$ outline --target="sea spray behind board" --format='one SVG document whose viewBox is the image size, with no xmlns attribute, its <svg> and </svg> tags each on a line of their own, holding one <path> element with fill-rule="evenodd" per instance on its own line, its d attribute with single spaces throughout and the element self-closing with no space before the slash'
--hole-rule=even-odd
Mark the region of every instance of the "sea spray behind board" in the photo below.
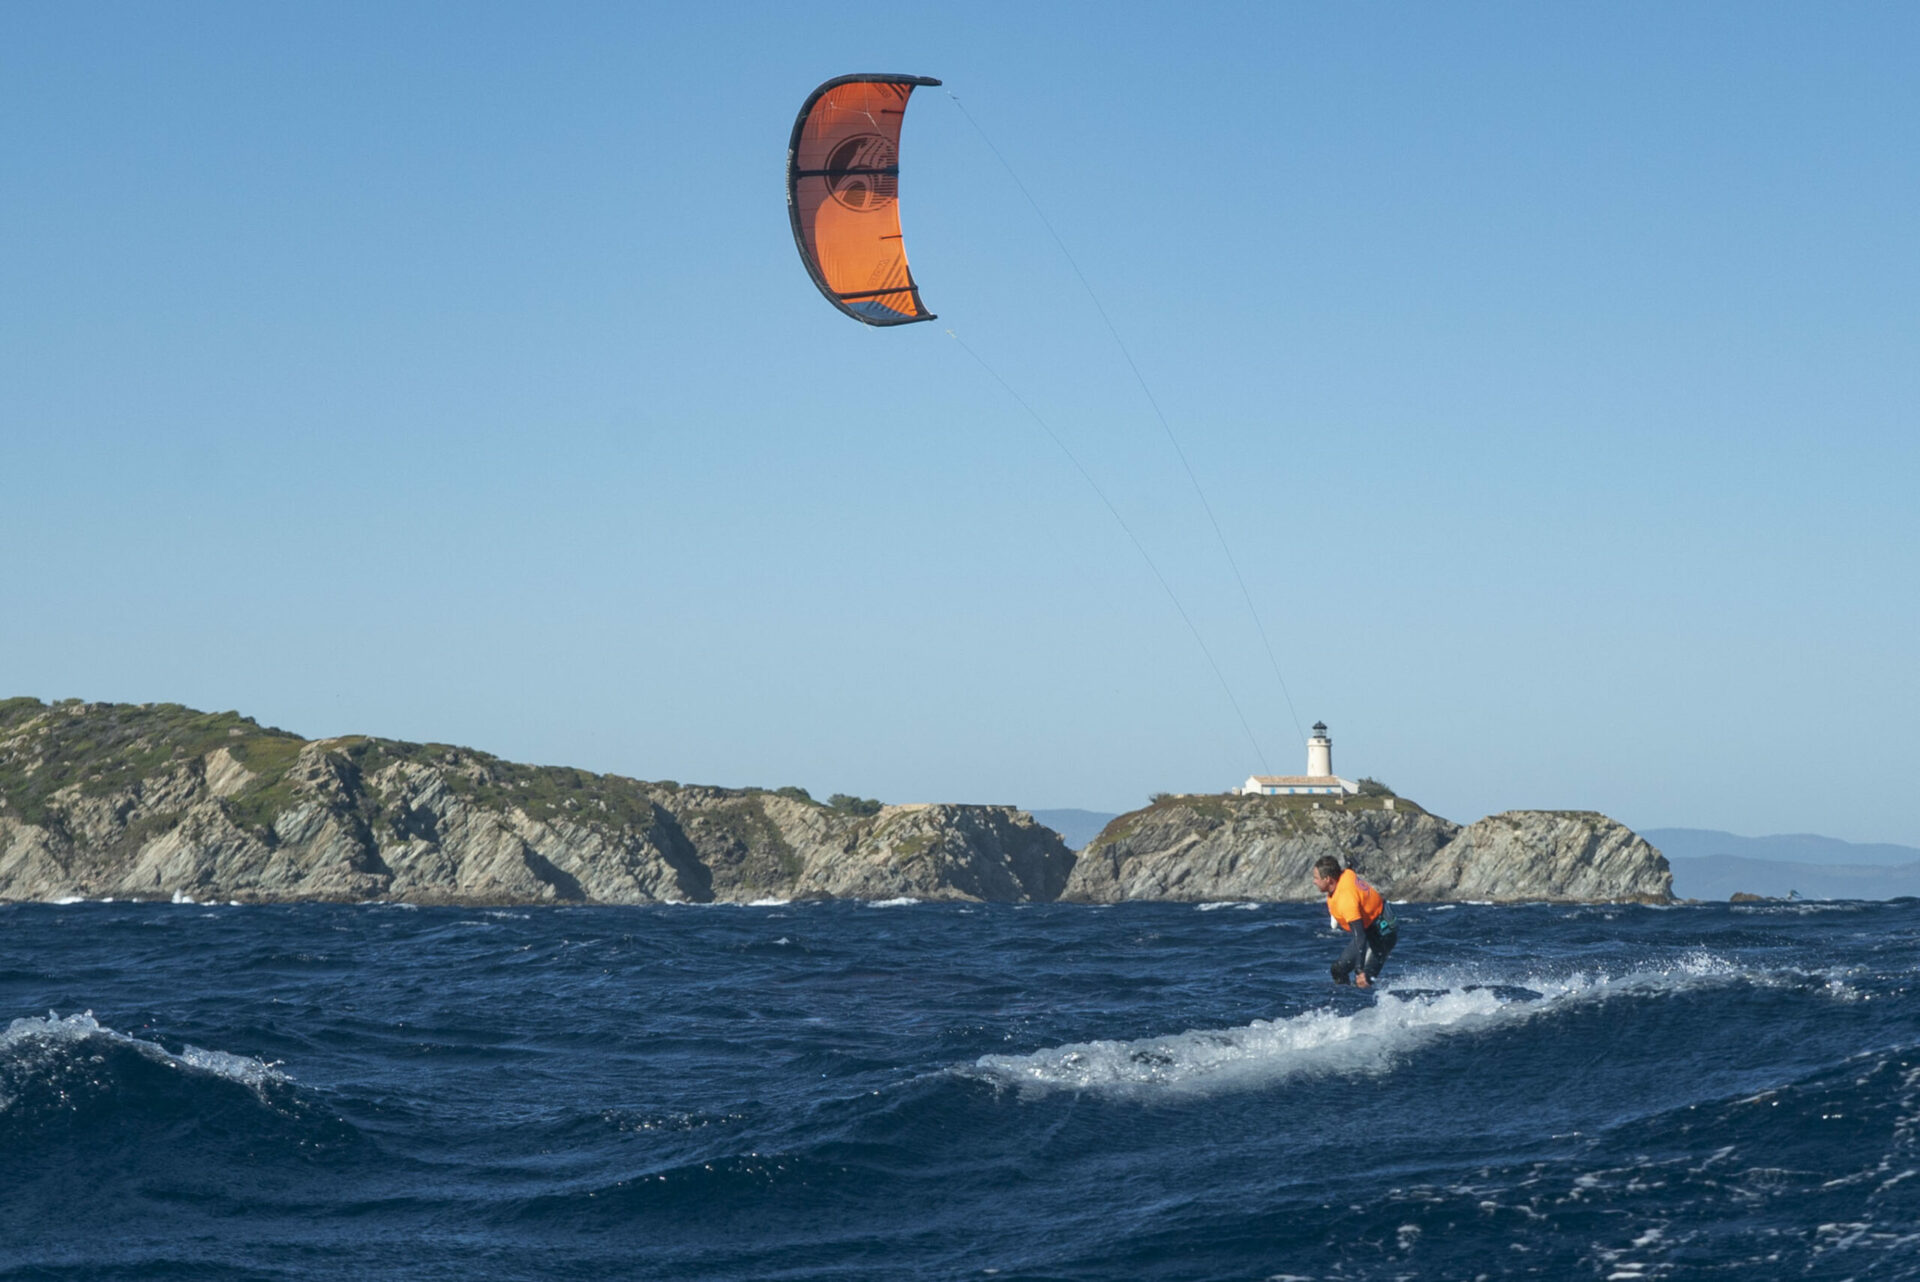
<svg viewBox="0 0 1920 1282">
<path fill-rule="evenodd" d="M 1324 967 L 1339 945 L 1315 905 L 1046 907 L 812 903 L 710 908 L 490 910 L 93 904 L 0 907 L 0 1277 L 974 1278 L 1463 1277 L 1920 1277 L 1920 904 L 1672 908 L 1405 906 L 1405 941 L 1378 995 L 1331 988 Z"/>
<path fill-rule="evenodd" d="M 1484 1029 L 1515 1009 L 1484 988 L 1422 996 L 1412 1001 L 1387 1000 L 1352 1011 L 1319 1010 L 1231 1029 L 1193 1031 L 1132 1041 L 1099 1041 L 1045 1049 L 1020 1055 L 993 1054 L 980 1057 L 970 1073 L 982 1080 L 1029 1090 L 1095 1090 L 1150 1100 L 1158 1093 L 1191 1093 L 1276 1086 L 1299 1075 L 1384 1072 L 1396 1059 L 1439 1037 Z"/>
</svg>

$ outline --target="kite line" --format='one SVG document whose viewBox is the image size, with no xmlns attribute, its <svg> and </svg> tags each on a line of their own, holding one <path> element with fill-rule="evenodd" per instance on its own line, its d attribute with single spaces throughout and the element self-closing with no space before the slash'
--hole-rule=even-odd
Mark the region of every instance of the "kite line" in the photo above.
<svg viewBox="0 0 1920 1282">
<path fill-rule="evenodd" d="M 1269 769 L 1264 752 L 1222 670 L 1200 632 L 1149 552 L 1103 489 L 1066 443 L 1026 399 L 950 327 L 945 332 L 1025 411 L 1060 450 L 1096 494 L 1143 559 L 1195 640 L 1239 720 L 1264 770 Z"/>
<path fill-rule="evenodd" d="M 1202 508 L 1206 514 L 1243 597 L 1297 731 L 1304 740 L 1305 733 L 1266 630 L 1222 528 L 1198 478 L 1165 413 L 1116 326 L 1078 262 L 1018 173 L 957 96 L 948 88 L 946 94 L 1007 173 L 1073 271 L 1128 366 L 1180 462 Z"/>
<path fill-rule="evenodd" d="M 885 328 L 932 320 L 906 261 L 898 209 L 900 128 L 913 89 L 941 85 L 938 79 L 914 75 L 861 74 L 836 77 L 821 84 L 803 103 L 790 136 L 787 161 L 787 204 L 795 245 L 816 288 L 837 310 L 866 326 Z M 1262 620 L 1213 508 L 1159 401 L 1084 271 L 1017 172 L 956 95 L 948 95 L 1005 170 L 1073 270 L 1127 364 L 1188 477 L 1239 586 L 1297 730 L 1301 724 Z M 948 334 L 1036 423 L 1087 482 L 1146 563 L 1198 645 L 1264 768 L 1265 754 L 1221 666 L 1159 566 L 1101 486 L 1053 428 L 974 348 L 949 329 Z"/>
</svg>

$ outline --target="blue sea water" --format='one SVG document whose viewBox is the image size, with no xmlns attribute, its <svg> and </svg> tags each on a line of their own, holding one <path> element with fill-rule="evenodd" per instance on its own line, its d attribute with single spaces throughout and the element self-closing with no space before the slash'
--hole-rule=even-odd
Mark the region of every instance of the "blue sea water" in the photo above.
<svg viewBox="0 0 1920 1282">
<path fill-rule="evenodd" d="M 1920 1278 L 1920 901 L 1648 907 L 1408 906 L 1383 992 L 1334 989 L 1325 970 L 1340 945 L 1317 905 L 1030 906 L 824 903 L 642 908 L 444 909 L 385 906 L 13 905 L 0 912 L 0 1277 L 46 1279 L 1023 1279 Z"/>
</svg>

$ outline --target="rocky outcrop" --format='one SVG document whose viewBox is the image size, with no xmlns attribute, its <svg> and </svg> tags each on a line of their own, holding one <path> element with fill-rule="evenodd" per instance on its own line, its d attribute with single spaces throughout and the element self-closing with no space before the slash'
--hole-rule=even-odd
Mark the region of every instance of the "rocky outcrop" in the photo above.
<svg viewBox="0 0 1920 1282">
<path fill-rule="evenodd" d="M 1009 806 L 893 806 L 869 813 L 820 805 L 800 791 L 686 787 L 512 763 L 466 749 L 357 737 L 309 742 L 230 713 L 204 714 L 172 705 L 41 704 L 31 699 L 0 702 L 0 899 L 141 898 L 260 901 L 385 899 L 424 903 L 643 903 L 838 896 L 1019 901 L 1056 898 L 1074 859 L 1058 836 Z"/>
<path fill-rule="evenodd" d="M 1463 828 L 1400 799 L 1358 798 L 1318 801 L 1294 797 L 1189 796 L 1170 798 L 1116 819 L 1082 852 L 1062 898 L 1092 902 L 1115 902 L 1129 899 L 1294 901 L 1318 899 L 1308 874 L 1318 857 L 1332 856 L 1361 873 L 1395 900 L 1670 902 L 1671 874 L 1663 855 L 1622 825 L 1592 812 L 1506 812 Z"/>
<path fill-rule="evenodd" d="M 840 858 L 811 862 L 795 888 L 799 894 L 870 899 L 904 896 L 926 899 L 972 899 L 1001 902 L 1052 901 L 1066 884 L 1072 861 L 1055 857 L 1056 834 L 1034 823 L 1027 814 L 1003 808 L 941 804 L 892 806 L 883 809 Z"/>
<path fill-rule="evenodd" d="M 1593 812 L 1506 812 L 1463 829 L 1399 797 L 1170 797 L 1112 821 L 1076 859 L 1057 834 L 1010 806 L 818 804 L 800 789 L 722 789 L 522 765 L 467 749 L 360 737 L 310 741 L 230 713 L 206 714 L 175 706 L 0 700 L 0 899 L 403 900 L 419 903 L 653 903 L 837 897 L 1007 901 L 1316 900 L 1308 870 L 1324 854 L 1354 866 L 1396 900 L 1671 900 L 1671 875 L 1663 855 L 1621 825 Z"/>
<path fill-rule="evenodd" d="M 1200 902 L 1232 900 L 1301 901 L 1319 898 L 1309 877 L 1317 858 L 1328 854 L 1357 867 L 1382 888 L 1426 868 L 1459 831 L 1458 826 L 1401 799 L 1355 798 L 1318 804 L 1303 797 L 1175 796 L 1116 819 L 1082 851 L 1062 897 L 1071 901 L 1111 903 L 1140 898 Z"/>
<path fill-rule="evenodd" d="M 1510 811 L 1484 818 L 1464 829 L 1427 867 L 1395 883 L 1395 898 L 1426 900 L 1671 902 L 1673 877 L 1664 855 L 1629 829 L 1599 813 L 1578 811 Z"/>
</svg>

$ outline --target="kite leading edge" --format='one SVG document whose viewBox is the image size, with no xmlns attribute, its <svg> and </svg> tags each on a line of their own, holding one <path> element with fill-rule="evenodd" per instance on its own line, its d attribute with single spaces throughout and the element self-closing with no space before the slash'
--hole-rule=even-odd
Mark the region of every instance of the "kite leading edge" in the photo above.
<svg viewBox="0 0 1920 1282">
<path fill-rule="evenodd" d="M 841 312 L 872 326 L 889 326 L 935 319 L 924 305 L 907 264 L 898 210 L 899 141 L 905 106 L 914 87 L 940 85 L 940 80 L 916 76 L 855 74 L 828 80 L 809 95 L 796 118 L 790 141 L 787 176 L 789 213 L 796 244 L 814 284 Z"/>
</svg>

